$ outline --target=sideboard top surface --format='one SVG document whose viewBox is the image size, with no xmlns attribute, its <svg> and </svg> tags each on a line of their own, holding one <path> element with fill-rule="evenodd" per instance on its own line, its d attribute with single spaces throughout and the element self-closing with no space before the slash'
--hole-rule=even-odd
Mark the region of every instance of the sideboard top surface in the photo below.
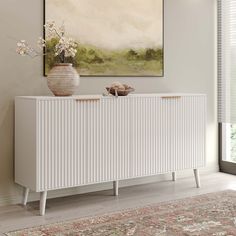
<svg viewBox="0 0 236 236">
<path fill-rule="evenodd" d="M 109 96 L 97 95 L 90 94 L 92 95 L 76 95 L 64 97 L 60 96 L 20 96 L 16 96 L 16 99 L 32 99 L 36 100 L 61 99 L 69 99 L 67 100 L 74 99 L 84 99 L 88 98 L 93 99 L 113 99 L 117 97 L 113 96 Z M 119 100 L 120 98 L 122 99 L 136 97 L 177 97 L 196 96 L 206 96 L 205 94 L 201 94 L 183 93 L 151 93 L 147 94 L 131 94 L 127 96 L 119 96 Z"/>
</svg>

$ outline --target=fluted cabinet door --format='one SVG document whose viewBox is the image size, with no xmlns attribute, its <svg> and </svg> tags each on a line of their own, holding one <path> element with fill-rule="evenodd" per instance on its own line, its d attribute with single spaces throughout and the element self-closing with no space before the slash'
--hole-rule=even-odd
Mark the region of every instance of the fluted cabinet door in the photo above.
<svg viewBox="0 0 236 236">
<path fill-rule="evenodd" d="M 131 131 L 131 160 L 132 158 L 131 171 L 132 177 L 135 177 L 151 175 L 159 172 L 160 164 L 159 165 L 160 157 L 159 159 L 160 145 L 160 126 L 160 97 L 139 97 L 135 98 L 131 98 L 131 120 L 132 120 L 130 129 Z"/>
<path fill-rule="evenodd" d="M 124 179 L 129 177 L 130 155 L 129 146 L 130 139 L 129 138 L 129 102 L 122 99 L 107 99 L 105 98 L 98 101 L 77 102 L 78 111 L 77 113 L 77 120 L 79 125 L 76 129 L 78 136 L 78 146 L 76 152 L 78 157 L 79 175 L 78 183 L 81 184 L 104 182 L 120 179 Z"/>
<path fill-rule="evenodd" d="M 37 185 L 38 191 L 62 188 L 66 186 L 72 186 L 77 183 L 76 177 L 78 173 L 76 166 L 77 157 L 76 150 L 77 145 L 76 140 L 78 139 L 75 128 L 76 120 L 76 104 L 71 100 L 57 99 L 59 100 L 39 100 L 37 106 Z"/>
<path fill-rule="evenodd" d="M 105 170 L 109 170 L 106 176 L 102 172 L 103 180 L 116 180 L 129 178 L 131 177 L 130 170 L 130 108 L 130 104 L 129 99 L 122 99 L 103 99 L 101 105 L 101 111 L 102 109 L 101 118 L 101 123 L 102 133 L 99 142 L 101 146 L 101 156 Z"/>
<path fill-rule="evenodd" d="M 205 124 L 206 120 L 205 113 L 205 96 L 174 97 L 168 96 L 166 97 L 154 97 L 136 98 L 131 101 L 132 113 L 131 112 L 132 121 L 131 128 L 132 172 L 133 177 L 153 175 L 160 173 L 165 173 L 180 170 L 200 167 L 205 165 Z"/>
<path fill-rule="evenodd" d="M 205 123 L 206 119 L 205 114 L 205 98 L 200 96 L 190 96 L 188 97 L 184 97 L 170 98 L 166 97 L 161 99 L 161 129 L 160 131 L 162 139 L 160 144 L 162 148 L 160 155 L 162 169 L 161 172 L 169 172 L 175 170 L 180 170 L 200 167 L 205 165 Z"/>
<path fill-rule="evenodd" d="M 102 135 L 102 126 L 101 128 L 102 120 L 101 118 L 102 110 L 101 102 L 99 101 L 87 100 L 89 101 L 76 101 L 76 118 L 75 129 L 77 136 L 75 141 L 76 145 L 75 154 L 76 152 L 76 158 L 75 171 L 78 171 L 77 179 L 76 180 L 76 184 L 81 185 L 95 183 L 103 181 L 103 174 L 107 174 L 108 171 L 103 164 L 104 162 L 103 158 L 101 154 L 102 150 L 101 147 L 100 142 Z"/>
<path fill-rule="evenodd" d="M 64 100 L 42 100 L 38 101 L 38 130 L 37 181 L 38 191 L 45 190 L 56 189 L 96 183 L 128 178 L 131 177 L 130 168 L 130 120 L 129 101 L 122 99 L 106 99 L 86 101 Z"/>
</svg>

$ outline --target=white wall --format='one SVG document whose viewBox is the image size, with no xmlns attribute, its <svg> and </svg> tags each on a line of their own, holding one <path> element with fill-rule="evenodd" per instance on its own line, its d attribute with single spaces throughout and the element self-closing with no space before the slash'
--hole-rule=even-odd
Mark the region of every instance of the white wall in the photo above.
<svg viewBox="0 0 236 236">
<path fill-rule="evenodd" d="M 218 169 L 217 139 L 216 94 L 216 54 L 215 49 L 216 33 L 215 29 L 216 23 L 216 0 L 164 0 L 165 4 L 165 78 L 82 78 L 79 94 L 87 94 L 102 93 L 105 86 L 117 80 L 131 84 L 135 87 L 138 93 L 163 92 L 183 92 L 206 93 L 208 97 L 207 149 L 207 171 L 213 171 Z M 14 105 L 13 100 L 16 95 L 45 95 L 50 93 L 42 76 L 42 60 L 39 58 L 32 60 L 28 58 L 21 58 L 14 53 L 15 43 L 17 39 L 28 39 L 33 43 L 42 32 L 43 12 L 43 0 L 1 0 L 0 5 L 0 106 L 0 204 L 10 203 L 19 201 L 21 192 L 21 188 L 15 185 L 13 180 L 14 130 L 13 122 L 14 120 Z M 83 187 L 72 191 L 77 192 L 81 192 L 110 187 L 110 183 L 105 185 Z M 138 183 L 155 180 L 153 179 L 136 180 L 131 183 Z M 33 195 L 32 199 L 38 198 L 38 195 Z M 53 192 L 54 195 L 58 195 L 58 192 Z M 63 190 L 59 194 L 64 194 Z M 185 175 L 190 174 L 187 171 Z M 123 184 L 129 184 L 129 181 Z"/>
</svg>

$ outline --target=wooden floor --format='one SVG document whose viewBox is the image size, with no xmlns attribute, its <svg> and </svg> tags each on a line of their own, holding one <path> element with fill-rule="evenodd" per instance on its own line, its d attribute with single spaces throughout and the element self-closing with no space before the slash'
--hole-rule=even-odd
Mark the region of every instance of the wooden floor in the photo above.
<svg viewBox="0 0 236 236">
<path fill-rule="evenodd" d="M 121 188 L 118 197 L 112 196 L 112 190 L 92 193 L 48 200 L 47 203 L 46 215 L 43 217 L 39 216 L 38 207 L 38 202 L 29 203 L 27 207 L 25 208 L 20 205 L 13 205 L 0 208 L 0 235 L 5 232 L 25 228 L 62 221 L 88 216 L 92 216 L 110 212 L 118 211 L 124 209 L 142 206 L 150 204 L 192 196 L 229 189 L 233 189 L 236 190 L 236 176 L 218 173 L 202 176 L 201 175 L 202 187 L 199 189 L 195 188 L 194 178 L 190 178 L 180 179 L 175 182 L 167 181 L 129 187 Z"/>
</svg>

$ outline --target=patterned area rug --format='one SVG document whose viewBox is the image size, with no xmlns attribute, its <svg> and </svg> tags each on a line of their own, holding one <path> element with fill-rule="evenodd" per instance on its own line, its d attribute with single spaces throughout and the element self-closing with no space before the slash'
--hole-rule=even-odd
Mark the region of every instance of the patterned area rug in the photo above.
<svg viewBox="0 0 236 236">
<path fill-rule="evenodd" d="M 7 233 L 8 236 L 65 236 L 127 236 L 189 236 L 236 236 L 236 191 L 226 191 L 215 193 L 207 194 L 190 198 L 163 203 L 158 204 L 135 209 L 128 210 L 116 213 L 93 217 L 91 218 L 85 218 L 28 229 Z"/>
</svg>

